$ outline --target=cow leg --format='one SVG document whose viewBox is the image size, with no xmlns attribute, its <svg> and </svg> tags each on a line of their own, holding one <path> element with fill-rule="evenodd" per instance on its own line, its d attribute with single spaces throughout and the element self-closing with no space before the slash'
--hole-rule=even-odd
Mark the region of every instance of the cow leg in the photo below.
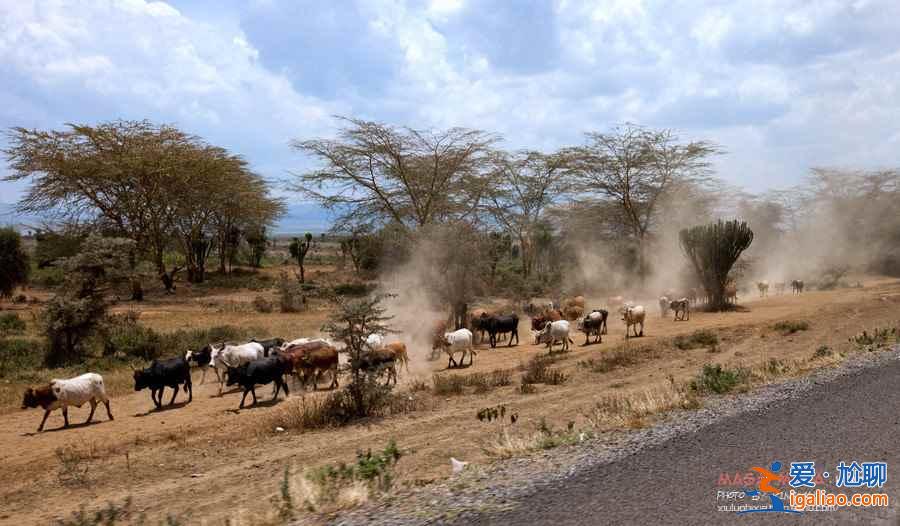
<svg viewBox="0 0 900 526">
<path fill-rule="evenodd" d="M 170 406 L 174 404 L 175 400 L 176 397 L 179 391 L 179 385 L 175 384 L 173 388 L 173 394 L 170 400 L 169 404 Z"/>
<path fill-rule="evenodd" d="M 255 392 L 255 386 L 254 386 L 252 387 L 251 388 L 251 392 L 253 399 L 253 406 L 257 405 L 257 398 Z"/>
<path fill-rule="evenodd" d="M 643 330 L 644 326 L 642 322 L 641 325 L 640 334 L 637 336 L 643 336 Z"/>
<path fill-rule="evenodd" d="M 114 420 L 110 407 L 110 401 L 105 399 L 104 403 L 107 411 L 108 417 L 110 421 Z"/>
<path fill-rule="evenodd" d="M 42 420 L 37 430 L 37 432 L 41 432 L 43 429 L 46 421 L 51 411 L 46 409 Z"/>
<path fill-rule="evenodd" d="M 86 424 L 90 423 L 93 417 L 97 404 L 97 400 L 92 398 L 90 401 L 91 409 L 88 417 L 84 424 Z"/>
<path fill-rule="evenodd" d="M 62 410 L 62 411 L 64 418 L 64 426 L 65 428 L 69 427 L 68 412 L 68 408 L 64 406 Z"/>
<path fill-rule="evenodd" d="M 239 405 L 239 409 L 243 409 L 244 407 L 246 397 L 249 391 L 245 389 L 240 403 Z"/>
<path fill-rule="evenodd" d="M 188 403 L 192 402 L 192 382 L 190 376 L 188 376 L 187 380 L 184 386 L 184 387 L 188 394 Z"/>
<path fill-rule="evenodd" d="M 282 379 L 281 378 L 282 388 L 284 392 L 284 396 L 286 399 L 289 395 L 289 392 L 287 383 Z"/>
<path fill-rule="evenodd" d="M 276 379 L 274 382 L 275 385 L 273 394 L 272 399 L 273 401 L 277 399 L 278 394 L 280 391 L 281 383 L 280 379 Z"/>
</svg>

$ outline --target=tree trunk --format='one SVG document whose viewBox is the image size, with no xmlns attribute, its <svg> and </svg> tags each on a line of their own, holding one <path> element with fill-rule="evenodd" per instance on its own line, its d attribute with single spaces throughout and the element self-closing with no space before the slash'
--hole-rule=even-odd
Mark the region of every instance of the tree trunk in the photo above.
<svg viewBox="0 0 900 526">
<path fill-rule="evenodd" d="M 143 301 L 144 297 L 144 293 L 140 277 L 136 274 L 137 258 L 134 249 L 129 254 L 129 266 L 132 273 L 131 280 L 131 287 L 132 291 L 131 300 L 138 302 Z"/>
</svg>

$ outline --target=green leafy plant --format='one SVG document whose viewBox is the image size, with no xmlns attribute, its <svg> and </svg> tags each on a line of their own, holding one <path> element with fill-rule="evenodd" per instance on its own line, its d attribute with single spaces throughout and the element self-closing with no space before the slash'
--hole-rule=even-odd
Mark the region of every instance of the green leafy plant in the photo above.
<svg viewBox="0 0 900 526">
<path fill-rule="evenodd" d="M 719 364 L 705 364 L 698 377 L 691 382 L 690 386 L 693 391 L 719 394 L 723 394 L 733 390 L 747 381 L 749 377 L 749 372 L 745 369 L 728 369 Z"/>
</svg>

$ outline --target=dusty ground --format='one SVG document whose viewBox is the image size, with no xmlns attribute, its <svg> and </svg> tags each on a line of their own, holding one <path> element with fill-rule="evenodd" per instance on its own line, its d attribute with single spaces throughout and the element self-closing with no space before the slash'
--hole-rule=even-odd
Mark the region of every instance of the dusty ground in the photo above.
<svg viewBox="0 0 900 526">
<path fill-rule="evenodd" d="M 84 505 L 91 508 L 132 496 L 137 508 L 156 518 L 168 513 L 185 514 L 194 522 L 219 523 L 227 517 L 248 523 L 271 512 L 270 498 L 276 491 L 285 466 L 299 469 L 352 458 L 358 449 L 380 448 L 394 437 L 406 455 L 399 464 L 401 484 L 417 485 L 449 475 L 449 456 L 480 464 L 491 460 L 481 448 L 497 428 L 477 421 L 473 415 L 479 408 L 503 403 L 521 414 L 520 429 L 533 429 L 542 416 L 552 425 L 564 427 L 568 421 L 584 424 L 584 414 L 598 398 L 667 383 L 669 374 L 681 382 L 693 377 L 704 363 L 712 362 L 751 366 L 773 359 L 807 361 L 815 349 L 824 344 L 838 351 L 851 348 L 846 339 L 864 329 L 897 325 L 900 315 L 900 281 L 872 280 L 864 288 L 771 297 L 763 300 L 747 299 L 749 311 L 723 314 L 695 313 L 689 323 L 658 319 L 652 307 L 645 333 L 634 345 L 643 345 L 702 328 L 715 329 L 722 341 L 716 354 L 702 348 L 684 351 L 668 347 L 654 361 L 602 374 L 589 371 L 576 363 L 620 345 L 624 328 L 614 320 L 603 344 L 581 347 L 582 338 L 576 337 L 577 348 L 557 365 L 572 376 L 563 386 L 539 386 L 536 394 L 522 395 L 517 382 L 485 394 L 444 398 L 422 393 L 427 409 L 381 421 L 334 430 L 276 433 L 271 428 L 271 415 L 297 400 L 236 411 L 240 396 L 230 393 L 218 399 L 211 384 L 196 387 L 193 403 L 155 412 L 146 392 L 117 396 L 113 401 L 114 422 L 107 422 L 103 413 L 95 424 L 59 431 L 62 415 L 51 416 L 46 433 L 31 435 L 41 418 L 38 410 L 0 415 L 0 524 L 47 523 Z M 293 337 L 320 325 L 324 312 L 307 318 L 241 313 L 196 316 L 196 307 L 153 305 L 141 319 L 152 326 L 204 325 L 230 323 L 281 329 L 277 332 Z M 523 344 L 514 348 L 480 349 L 474 366 L 455 375 L 513 367 L 545 351 L 527 341 L 526 320 L 522 321 Z M 60 463 L 55 452 L 59 447 L 76 447 L 87 470 L 86 481 L 58 492 Z M 811 329 L 785 337 L 770 328 L 776 321 L 804 319 L 811 323 Z M 72 409 L 69 416 L 74 423 L 85 419 L 86 409 Z M 447 362 L 441 359 L 430 366 L 440 370 Z"/>
</svg>

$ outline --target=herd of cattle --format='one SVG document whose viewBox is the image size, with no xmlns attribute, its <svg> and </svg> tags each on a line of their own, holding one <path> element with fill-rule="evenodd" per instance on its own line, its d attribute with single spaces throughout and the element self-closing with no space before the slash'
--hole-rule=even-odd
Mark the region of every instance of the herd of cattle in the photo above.
<svg viewBox="0 0 900 526">
<path fill-rule="evenodd" d="M 302 338 L 291 341 L 275 338 L 238 344 L 209 344 L 196 351 L 189 351 L 183 356 L 154 361 L 146 368 L 133 371 L 135 391 L 149 389 L 155 408 L 162 407 L 165 387 L 173 390 L 169 404 L 173 405 L 181 388 L 187 393 L 187 403 L 192 401 L 193 389 L 191 377 L 192 366 L 202 368 L 201 384 L 210 368 L 215 372 L 220 396 L 226 386 L 239 386 L 243 394 L 238 408 L 243 408 L 248 394 L 252 395 L 253 405 L 257 403 L 255 386 L 274 384 L 273 401 L 282 390 L 285 396 L 290 395 L 286 377 L 293 377 L 305 390 L 311 379 L 315 391 L 323 374 L 331 375 L 330 389 L 338 387 L 339 349 L 327 339 Z M 585 334 L 585 345 L 602 342 L 602 335 L 607 334 L 608 309 L 598 308 L 585 313 L 585 297 L 577 296 L 540 306 L 529 303 L 522 308 L 530 317 L 534 344 L 545 344 L 551 354 L 558 343 L 561 351 L 567 351 L 571 342 L 571 323 L 575 322 L 576 330 Z M 506 338 L 509 346 L 519 343 L 519 318 L 517 314 L 496 314 L 478 308 L 470 313 L 468 327 L 449 332 L 446 322 L 436 323 L 431 350 L 448 354 L 448 368 L 463 366 L 468 355 L 470 365 L 474 364 L 476 335 L 482 342 L 486 336 L 491 349 Z M 105 404 L 109 420 L 113 419 L 103 379 L 98 373 L 86 373 L 71 379 L 54 379 L 44 386 L 25 389 L 22 409 L 42 407 L 45 413 L 37 432 L 41 432 L 52 410 L 61 409 L 65 427 L 69 426 L 68 407 L 90 404 L 91 410 L 86 423 L 92 420 L 97 404 Z M 382 334 L 369 334 L 353 367 L 387 373 L 387 383 L 397 383 L 397 366 L 410 367 L 406 346 L 402 341 L 387 343 Z M 607 308 L 618 309 L 626 328 L 624 337 L 643 336 L 646 309 L 619 296 L 608 298 Z M 705 300 L 696 288 L 677 300 L 675 291 L 666 291 L 659 299 L 660 316 L 664 317 L 673 310 L 675 321 L 689 321 L 691 305 Z M 756 283 L 761 297 L 768 295 L 769 281 Z M 804 285 L 799 279 L 791 282 L 793 293 L 802 293 Z M 726 287 L 726 298 L 736 298 L 736 287 L 730 282 Z M 784 283 L 775 283 L 775 290 L 780 294 L 784 289 Z M 457 353 L 462 353 L 459 360 L 454 359 Z"/>
</svg>

